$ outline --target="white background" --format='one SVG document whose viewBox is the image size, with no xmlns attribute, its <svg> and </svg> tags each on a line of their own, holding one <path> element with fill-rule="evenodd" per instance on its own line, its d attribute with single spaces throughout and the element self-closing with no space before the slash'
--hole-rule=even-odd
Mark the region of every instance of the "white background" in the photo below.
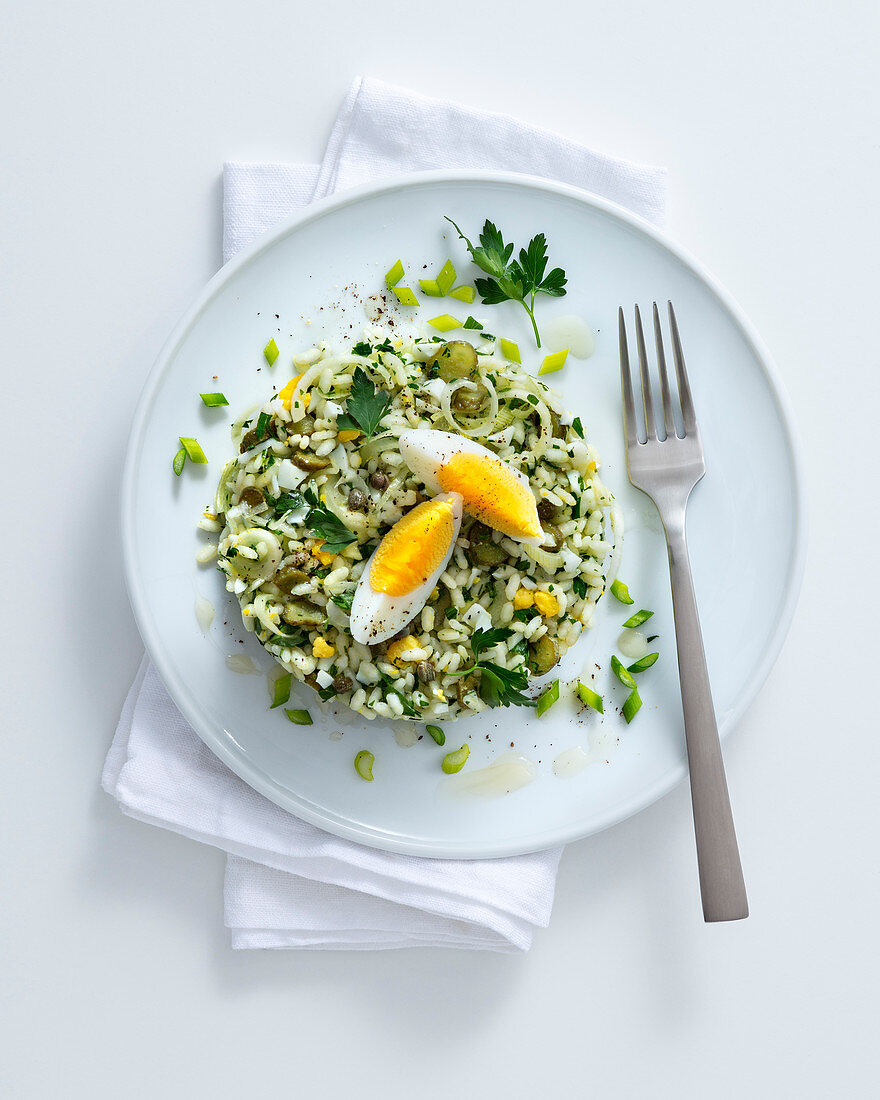
<svg viewBox="0 0 880 1100">
<path fill-rule="evenodd" d="M 7 1097 L 349 1097 L 865 1097 L 877 1095 L 878 756 L 876 599 L 880 106 L 876 80 L 880 15 L 873 0 L 720 4 L 564 1 L 538 6 L 448 1 L 440 5 L 152 0 L 147 4 L 34 0 L 5 8 L 0 46 L 0 252 L 2 388 L 5 432 L 3 702 L 0 1092 Z M 440 950 L 358 953 L 231 953 L 221 919 L 222 854 L 125 819 L 98 787 L 101 764 L 142 649 L 124 594 L 117 528 L 118 481 L 128 426 L 143 379 L 162 340 L 220 261 L 219 170 L 224 159 L 317 160 L 350 78 L 358 72 L 517 115 L 610 153 L 670 167 L 670 233 L 705 262 L 742 304 L 776 357 L 801 426 L 811 489 L 811 544 L 800 610 L 777 667 L 725 751 L 753 914 L 739 925 L 702 925 L 686 788 L 610 832 L 571 846 L 563 860 L 552 922 L 525 958 Z"/>
</svg>

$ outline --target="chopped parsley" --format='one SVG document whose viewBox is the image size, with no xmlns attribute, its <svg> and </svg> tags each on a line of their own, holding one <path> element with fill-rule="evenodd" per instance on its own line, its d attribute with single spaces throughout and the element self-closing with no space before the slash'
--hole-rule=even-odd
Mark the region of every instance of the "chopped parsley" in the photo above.
<svg viewBox="0 0 880 1100">
<path fill-rule="evenodd" d="M 337 430 L 355 430 L 363 433 L 367 441 L 375 433 L 392 400 L 391 395 L 383 390 L 378 390 L 362 367 L 357 367 L 354 374 L 350 394 L 346 406 L 346 412 L 337 418 Z"/>
</svg>

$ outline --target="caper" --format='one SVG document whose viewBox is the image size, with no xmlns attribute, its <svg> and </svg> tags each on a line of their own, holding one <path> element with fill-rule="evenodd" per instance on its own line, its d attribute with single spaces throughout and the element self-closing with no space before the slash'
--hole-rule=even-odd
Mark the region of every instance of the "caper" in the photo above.
<svg viewBox="0 0 880 1100">
<path fill-rule="evenodd" d="M 348 508 L 355 511 L 366 510 L 368 502 L 366 496 L 360 491 L 356 489 L 352 489 L 348 498 Z"/>
<path fill-rule="evenodd" d="M 254 487 L 250 486 L 241 491 L 240 501 L 251 508 L 255 508 L 265 503 L 264 497 L 262 492 Z"/>
<path fill-rule="evenodd" d="M 537 676 L 544 675 L 552 669 L 559 659 L 558 650 L 555 641 L 546 634 L 539 639 L 529 645 L 528 668 Z"/>
<path fill-rule="evenodd" d="M 291 459 L 292 463 L 302 470 L 309 472 L 316 471 L 327 467 L 331 464 L 328 458 L 319 456 L 313 453 L 305 451 L 298 451 Z"/>
<path fill-rule="evenodd" d="M 543 522 L 549 522 L 555 519 L 556 513 L 556 505 L 547 499 L 542 499 L 537 506 L 537 512 L 539 519 Z"/>
<path fill-rule="evenodd" d="M 433 663 L 429 661 L 422 661 L 417 664 L 416 671 L 417 676 L 420 682 L 425 683 L 429 683 L 435 679 L 435 671 Z"/>
<path fill-rule="evenodd" d="M 370 481 L 372 487 L 378 490 L 382 490 L 386 489 L 389 483 L 389 478 L 383 473 L 379 471 L 372 473 Z"/>
<path fill-rule="evenodd" d="M 488 567 L 498 565 L 507 559 L 508 555 L 499 545 L 492 541 L 490 528 L 479 522 L 475 522 L 468 531 L 468 538 L 470 545 L 465 551 L 465 555 L 473 566 L 482 567 Z"/>
<path fill-rule="evenodd" d="M 552 426 L 552 437 L 562 439 L 565 435 L 565 428 L 562 426 L 560 416 L 552 408 L 549 410 Z"/>
<path fill-rule="evenodd" d="M 240 453 L 245 453 L 260 443 L 271 437 L 277 437 L 276 432 L 276 426 L 273 419 L 260 419 L 255 427 L 249 430 L 242 438 L 240 445 Z"/>
<path fill-rule="evenodd" d="M 462 378 L 474 378 L 477 374 L 477 354 L 474 346 L 465 341 L 456 340 L 445 343 L 437 352 L 427 365 L 429 369 L 436 367 L 441 378 L 447 382 Z"/>
<path fill-rule="evenodd" d="M 353 686 L 351 679 L 345 676 L 337 676 L 334 680 L 332 685 L 337 694 L 344 694 L 350 692 Z"/>
<path fill-rule="evenodd" d="M 461 386 L 453 395 L 450 406 L 457 411 L 470 415 L 476 415 L 481 411 L 488 396 L 488 390 L 482 384 L 478 384 L 474 391 Z"/>
</svg>

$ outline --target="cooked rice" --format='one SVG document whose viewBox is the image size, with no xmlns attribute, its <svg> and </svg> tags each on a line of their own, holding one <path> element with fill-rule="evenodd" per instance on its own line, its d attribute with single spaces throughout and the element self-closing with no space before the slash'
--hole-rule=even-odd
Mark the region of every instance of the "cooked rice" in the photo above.
<svg viewBox="0 0 880 1100">
<path fill-rule="evenodd" d="M 615 533 L 621 531 L 611 495 L 598 477 L 598 456 L 564 410 L 560 395 L 483 343 L 478 349 L 479 380 L 489 393 L 478 416 L 468 419 L 450 405 L 456 390 L 473 383 L 442 381 L 428 362 L 443 343 L 419 338 L 392 342 L 385 332 L 370 328 L 371 355 L 335 354 L 323 344 L 294 359 L 302 374 L 287 407 L 279 395 L 235 421 L 231 435 L 239 453 L 222 471 L 213 515 L 207 514 L 200 526 L 217 530 L 218 567 L 227 575 L 226 587 L 239 600 L 244 624 L 284 668 L 317 690 L 323 699 L 336 698 L 364 716 L 444 721 L 486 709 L 477 676 L 451 675 L 474 664 L 468 641 L 476 628 L 506 627 L 514 633 L 481 656 L 507 669 L 522 669 L 541 637 L 551 638 L 560 654 L 577 641 L 611 578 Z M 414 428 L 436 428 L 470 436 L 526 475 L 538 501 L 553 503 L 556 548 L 533 549 L 493 531 L 490 539 L 503 551 L 502 561 L 489 567 L 472 564 L 471 519 L 465 515 L 453 555 L 426 606 L 400 635 L 410 640 L 388 653 L 389 644 L 365 646 L 351 638 L 348 613 L 333 600 L 346 602 L 380 538 L 407 510 L 425 497 L 425 488 L 406 467 L 399 450 L 399 435 Z M 358 365 L 393 399 L 374 437 L 340 442 L 336 426 Z M 358 539 L 322 562 L 320 541 L 305 526 L 306 505 L 278 516 L 274 503 L 284 491 L 303 492 L 308 486 Z M 543 615 L 534 607 L 515 609 L 530 597 L 517 594 L 523 589 L 555 596 L 557 612 Z M 384 474 L 388 485 L 376 489 L 370 478 Z M 264 438 L 268 417 L 272 434 Z"/>
</svg>

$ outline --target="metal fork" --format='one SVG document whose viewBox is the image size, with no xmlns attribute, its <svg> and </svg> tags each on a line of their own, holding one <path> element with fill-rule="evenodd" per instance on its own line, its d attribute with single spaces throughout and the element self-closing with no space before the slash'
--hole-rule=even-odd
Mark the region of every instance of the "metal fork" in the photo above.
<svg viewBox="0 0 880 1100">
<path fill-rule="evenodd" d="M 628 470 L 631 483 L 652 498 L 660 514 L 667 538 L 680 680 L 703 913 L 707 923 L 747 918 L 749 911 L 720 746 L 686 543 L 685 514 L 689 494 L 705 473 L 704 456 L 674 310 L 670 301 L 668 309 L 683 435 L 676 433 L 674 405 L 667 372 L 658 307 L 653 304 L 653 319 L 662 404 L 662 420 L 656 418 L 640 311 L 634 307 L 646 440 L 639 439 L 623 308 L 619 312 L 620 362 Z"/>
</svg>

